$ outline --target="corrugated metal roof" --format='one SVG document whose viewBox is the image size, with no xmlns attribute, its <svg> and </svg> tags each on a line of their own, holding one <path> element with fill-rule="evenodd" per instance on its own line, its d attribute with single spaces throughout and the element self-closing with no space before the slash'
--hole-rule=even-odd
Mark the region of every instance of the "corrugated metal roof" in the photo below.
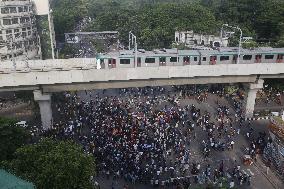
<svg viewBox="0 0 284 189">
<path fill-rule="evenodd" d="M 0 188 L 3 189 L 35 189 L 35 186 L 33 184 L 19 178 L 13 175 L 2 169 L 0 171 Z"/>
<path fill-rule="evenodd" d="M 238 47 L 229 47 L 225 48 L 221 48 L 218 50 L 188 50 L 166 49 L 158 49 L 151 51 L 147 51 L 141 50 L 137 52 L 137 56 L 140 57 L 170 57 L 179 55 L 180 56 L 199 56 L 201 53 L 201 56 L 220 55 L 234 55 L 238 54 Z M 249 49 L 241 49 L 241 53 L 242 55 L 247 54 L 284 54 L 284 48 L 280 48 L 262 47 L 263 48 Z M 132 50 L 122 50 L 124 51 L 109 52 L 111 53 L 102 54 L 98 54 L 97 58 L 105 58 L 126 57 L 134 57 L 136 53 Z"/>
</svg>

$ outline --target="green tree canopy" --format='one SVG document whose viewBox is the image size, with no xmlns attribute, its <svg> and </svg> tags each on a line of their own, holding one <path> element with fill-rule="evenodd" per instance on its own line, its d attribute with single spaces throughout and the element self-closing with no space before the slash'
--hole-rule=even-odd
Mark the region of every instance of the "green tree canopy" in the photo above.
<svg viewBox="0 0 284 189">
<path fill-rule="evenodd" d="M 214 15 L 208 9 L 196 4 L 183 4 L 165 3 L 163 4 L 155 4 L 151 6 L 146 6 L 138 10 L 126 8 L 119 9 L 115 9 L 111 11 L 105 11 L 97 17 L 93 24 L 88 30 L 95 30 L 99 31 L 108 30 L 116 30 L 120 32 L 121 38 L 123 43 L 127 44 L 128 38 L 128 32 L 131 31 L 137 35 L 138 39 L 138 43 L 140 48 L 150 49 L 162 47 L 170 47 L 172 43 L 175 30 L 193 30 L 202 33 L 216 33 L 217 25 L 221 25 L 215 19 Z"/>
<path fill-rule="evenodd" d="M 53 7 L 54 25 L 57 38 L 64 38 L 64 33 L 71 32 L 74 28 L 77 23 L 83 18 L 88 15 L 88 0 L 52 0 L 51 5 Z"/>
<path fill-rule="evenodd" d="M 21 177 L 34 183 L 38 189 L 49 189 L 53 188 L 60 189 L 86 189 L 93 188 L 90 178 L 94 174 L 94 170 L 95 166 L 93 157 L 84 153 L 81 147 L 73 142 L 69 141 L 62 141 L 58 142 L 50 139 L 45 139 L 36 144 L 28 145 L 18 149 L 15 154 L 15 158 L 10 162 L 9 161 L 8 165 L 15 173 L 15 174 Z"/>
<path fill-rule="evenodd" d="M 30 135 L 29 134 L 24 128 L 15 125 L 16 121 L 11 119 L 3 118 L 0 117 L 0 161 L 9 160 L 13 157 L 13 153 L 17 150 L 16 149 L 27 143 Z"/>
<path fill-rule="evenodd" d="M 222 24 L 227 23 L 234 26 L 238 26 L 243 30 L 244 36 L 251 36 L 259 42 L 272 42 L 271 45 L 279 47 L 283 47 L 284 29 L 284 0 L 102 0 L 53 0 L 55 30 L 58 36 L 64 37 L 64 33 L 73 30 L 76 23 L 84 17 L 89 16 L 93 18 L 91 25 L 85 31 L 96 31 L 115 30 L 119 31 L 121 40 L 124 44 L 128 44 L 128 32 L 133 31 L 138 37 L 139 48 L 144 48 L 149 49 L 163 47 L 169 47 L 174 39 L 174 31 L 179 30 L 193 30 L 198 33 L 215 34 L 219 33 Z"/>
</svg>

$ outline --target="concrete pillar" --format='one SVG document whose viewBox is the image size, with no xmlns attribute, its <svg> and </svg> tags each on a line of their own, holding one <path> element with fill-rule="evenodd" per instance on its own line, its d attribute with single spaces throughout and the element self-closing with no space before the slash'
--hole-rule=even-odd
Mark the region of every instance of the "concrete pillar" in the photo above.
<svg viewBox="0 0 284 189">
<path fill-rule="evenodd" d="M 248 92 L 246 104 L 245 115 L 246 118 L 251 118 L 253 117 L 253 113 L 255 108 L 256 95 L 258 90 L 263 88 L 263 86 L 264 80 L 260 79 L 258 80 L 254 83 L 250 83 L 248 88 Z"/>
<path fill-rule="evenodd" d="M 34 93 L 34 100 L 38 102 L 40 108 L 41 120 L 43 129 L 46 130 L 50 129 L 52 125 L 53 120 L 52 116 L 51 99 L 51 94 L 41 94 L 43 93 L 39 90 L 35 90 Z"/>
</svg>

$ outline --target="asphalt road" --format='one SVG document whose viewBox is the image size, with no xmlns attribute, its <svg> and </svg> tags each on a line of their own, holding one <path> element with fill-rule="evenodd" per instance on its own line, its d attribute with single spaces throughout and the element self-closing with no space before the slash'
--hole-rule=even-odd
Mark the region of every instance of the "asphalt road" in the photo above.
<svg viewBox="0 0 284 189">
<path fill-rule="evenodd" d="M 246 166 L 242 164 L 242 158 L 244 154 L 244 149 L 249 146 L 249 140 L 257 137 L 259 132 L 264 132 L 268 133 L 267 125 L 269 124 L 269 120 L 260 120 L 251 122 L 252 128 L 254 129 L 252 138 L 248 139 L 245 135 L 249 129 L 247 126 L 248 122 L 241 129 L 240 135 L 236 136 L 234 149 L 231 151 L 212 151 L 212 152 L 208 161 L 205 161 L 201 150 L 201 143 L 206 137 L 204 132 L 201 128 L 197 128 L 196 132 L 197 136 L 190 145 L 190 148 L 192 152 L 191 161 L 196 162 L 201 164 L 201 167 L 205 167 L 209 163 L 212 165 L 218 165 L 223 159 L 225 163 L 225 166 L 230 167 L 237 164 L 241 166 L 241 170 L 247 173 L 252 176 L 252 182 L 250 186 L 243 186 L 237 188 L 273 189 L 277 189 L 284 188 L 283 182 L 270 170 L 268 175 L 266 175 L 266 167 L 263 163 L 260 156 L 257 162 L 250 166 Z M 216 102 L 217 100 L 223 105 L 229 106 L 231 115 L 234 115 L 234 110 L 232 106 L 229 101 L 225 98 L 221 98 L 213 94 L 210 94 L 206 102 L 199 102 L 194 99 L 185 99 L 180 101 L 180 106 L 190 105 L 194 104 L 198 108 L 200 108 L 203 113 L 206 111 L 212 115 L 216 115 L 217 106 Z M 103 177 L 98 177 L 97 180 L 100 184 L 102 189 L 114 188 L 117 189 L 123 188 L 126 183 L 122 180 L 115 180 L 110 179 L 108 180 Z M 101 96 L 112 96 L 117 95 L 117 90 L 111 89 L 112 90 L 107 90 L 103 93 L 101 90 L 89 92 L 85 93 L 84 91 L 79 92 L 78 94 L 82 100 L 87 101 L 92 98 L 97 94 Z M 139 184 L 133 185 L 128 184 L 129 188 L 140 189 L 153 188 L 148 185 L 147 186 Z M 238 122 L 234 122 L 233 126 L 236 130 L 240 127 Z"/>
</svg>

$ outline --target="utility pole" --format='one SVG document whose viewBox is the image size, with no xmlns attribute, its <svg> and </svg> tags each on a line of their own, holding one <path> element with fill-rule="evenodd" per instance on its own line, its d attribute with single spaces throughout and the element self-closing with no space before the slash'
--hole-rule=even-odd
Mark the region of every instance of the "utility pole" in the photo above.
<svg viewBox="0 0 284 189">
<path fill-rule="evenodd" d="M 134 69 L 136 66 L 137 63 L 138 65 L 138 57 L 137 53 L 138 55 L 137 42 L 137 38 L 130 30 L 129 35 L 129 50 L 131 50 L 131 42 L 133 46 L 134 43 L 135 58 L 133 59 L 135 59 L 134 62 Z"/>
<path fill-rule="evenodd" d="M 51 46 L 52 55 L 52 59 L 56 59 L 55 58 L 54 46 L 52 32 L 53 34 L 53 28 L 51 26 L 51 21 L 52 23 L 51 18 L 52 9 L 50 9 L 50 3 L 48 3 L 48 18 L 49 30 L 49 34 Z"/>
</svg>

